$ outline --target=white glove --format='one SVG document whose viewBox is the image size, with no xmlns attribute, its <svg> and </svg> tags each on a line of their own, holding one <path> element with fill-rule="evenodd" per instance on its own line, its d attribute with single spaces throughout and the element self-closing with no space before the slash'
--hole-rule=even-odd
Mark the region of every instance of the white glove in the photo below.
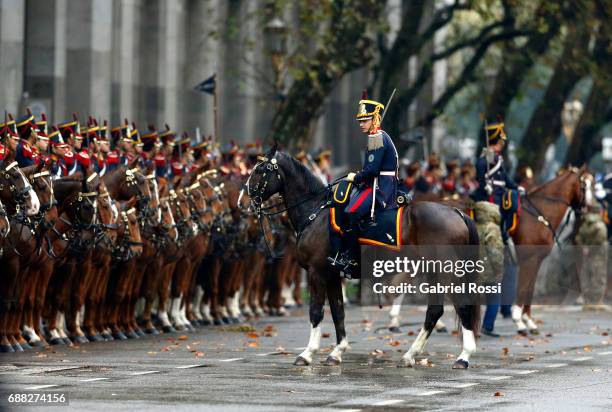
<svg viewBox="0 0 612 412">
<path fill-rule="evenodd" d="M 518 188 L 518 192 L 520 196 L 524 196 L 526 193 L 526 189 L 522 186 L 519 185 Z"/>
<path fill-rule="evenodd" d="M 490 195 L 493 193 L 493 188 L 491 184 L 489 183 L 487 183 L 484 188 L 487 194 Z"/>
<path fill-rule="evenodd" d="M 349 182 L 353 182 L 356 175 L 356 173 L 350 172 L 347 176 L 346 180 Z"/>
</svg>

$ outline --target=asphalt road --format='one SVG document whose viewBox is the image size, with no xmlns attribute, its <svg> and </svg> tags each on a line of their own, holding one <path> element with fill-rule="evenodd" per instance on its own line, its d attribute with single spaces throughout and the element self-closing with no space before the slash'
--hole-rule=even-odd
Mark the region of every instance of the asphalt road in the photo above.
<svg viewBox="0 0 612 412">
<path fill-rule="evenodd" d="M 309 332 L 305 309 L 295 310 L 289 317 L 261 319 L 252 323 L 253 333 L 237 326 L 200 328 L 195 333 L 164 335 L 121 342 L 92 343 L 73 347 L 52 347 L 45 350 L 0 355 L 0 392 L 6 409 L 8 393 L 66 393 L 69 398 L 69 406 L 55 406 L 62 409 L 97 411 L 130 410 L 178 410 L 268 411 L 295 410 L 339 411 L 496 409 L 501 410 L 612 410 L 612 313 L 583 313 L 571 307 L 535 309 L 543 333 L 527 338 L 515 336 L 512 322 L 502 319 L 498 320 L 498 330 L 506 335 L 499 339 L 482 337 L 469 370 L 451 370 L 454 357 L 460 352 L 459 339 L 451 333 L 432 335 L 420 365 L 412 369 L 397 368 L 396 363 L 415 337 L 424 314 L 420 308 L 406 308 L 403 319 L 409 324 L 401 334 L 390 334 L 381 328 L 387 320 L 386 310 L 352 307 L 347 314 L 350 348 L 339 368 L 321 365 L 335 340 L 330 315 L 326 314 L 322 344 L 324 348 L 311 367 L 294 367 L 291 362 L 307 343 Z M 444 320 L 454 326 L 454 314 L 446 312 Z M 10 409 L 24 409 L 13 405 Z"/>
</svg>

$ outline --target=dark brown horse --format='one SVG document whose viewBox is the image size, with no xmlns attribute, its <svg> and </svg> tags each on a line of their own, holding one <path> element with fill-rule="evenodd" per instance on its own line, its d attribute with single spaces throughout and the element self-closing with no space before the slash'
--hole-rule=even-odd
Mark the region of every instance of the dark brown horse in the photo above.
<svg viewBox="0 0 612 412">
<path fill-rule="evenodd" d="M 336 331 L 337 344 L 325 362 L 330 365 L 338 365 L 348 346 L 344 322 L 344 308 L 340 275 L 329 270 L 327 257 L 330 253 L 328 225 L 330 210 L 324 209 L 311 220 L 312 211 L 318 209 L 327 195 L 327 190 L 318 178 L 297 160 L 272 148 L 254 168 L 246 184 L 246 191 L 254 210 L 260 213 L 262 203 L 276 193 L 282 194 L 293 227 L 299 231 L 297 243 L 297 259 L 308 272 L 310 295 L 310 320 L 311 328 L 308 346 L 295 360 L 295 365 L 308 365 L 312 363 L 314 354 L 320 349 L 321 329 L 324 302 L 328 299 Z M 474 223 L 447 206 L 429 202 L 422 202 L 404 208 L 402 218 L 402 245 L 478 245 L 478 238 Z M 474 331 L 479 321 L 479 305 L 463 305 L 455 304 L 455 308 L 459 316 L 463 330 L 463 350 L 452 367 L 457 368 L 468 368 L 470 355 L 476 350 Z M 428 305 L 425 323 L 416 340 L 403 358 L 401 364 L 407 366 L 415 365 L 414 357 L 421 352 L 437 321 L 443 315 L 443 305 Z"/>
</svg>

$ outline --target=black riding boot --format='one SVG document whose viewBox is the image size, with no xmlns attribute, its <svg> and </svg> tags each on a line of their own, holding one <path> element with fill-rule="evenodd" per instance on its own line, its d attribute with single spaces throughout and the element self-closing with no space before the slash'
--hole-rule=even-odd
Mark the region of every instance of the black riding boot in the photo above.
<svg viewBox="0 0 612 412">
<path fill-rule="evenodd" d="M 328 261 L 336 268 L 344 273 L 344 276 L 350 279 L 359 275 L 357 272 L 359 266 L 357 252 L 358 248 L 359 220 L 359 216 L 348 215 L 349 220 L 347 229 L 341 237 L 335 236 L 332 239 L 332 250 L 333 256 L 328 257 Z"/>
</svg>

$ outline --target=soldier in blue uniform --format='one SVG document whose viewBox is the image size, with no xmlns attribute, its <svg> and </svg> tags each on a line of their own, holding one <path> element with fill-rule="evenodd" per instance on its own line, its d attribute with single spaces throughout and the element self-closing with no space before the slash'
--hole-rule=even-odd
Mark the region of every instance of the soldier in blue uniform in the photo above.
<svg viewBox="0 0 612 412">
<path fill-rule="evenodd" d="M 339 267 L 350 276 L 350 269 L 357 266 L 355 249 L 357 244 L 357 238 L 361 223 L 369 224 L 375 206 L 382 209 L 396 207 L 396 195 L 398 183 L 398 156 L 397 151 L 389 135 L 380 128 L 384 105 L 372 100 L 368 100 L 365 90 L 359 103 L 359 110 L 356 116 L 360 128 L 363 133 L 368 135 L 368 141 L 362 170 L 356 173 L 348 173 L 347 180 L 355 185 L 356 189 L 352 194 L 349 204 L 345 209 L 348 217 L 348 227 L 341 238 L 340 247 L 343 252 L 338 254 L 338 241 L 332 238 L 333 254 L 328 260 L 335 266 Z"/>
<path fill-rule="evenodd" d="M 20 139 L 16 149 L 15 161 L 16 160 L 20 168 L 31 166 L 37 163 L 36 161 L 35 154 L 29 140 L 33 134 L 36 135 L 36 128 L 34 116 L 29 112 L 27 115 L 16 120 L 15 123 Z"/>
<path fill-rule="evenodd" d="M 479 185 L 473 196 L 475 201 L 486 201 L 497 204 L 501 212 L 502 199 L 508 190 L 512 189 L 517 190 L 519 188 L 513 180 L 508 176 L 503 164 L 503 158 L 501 154 L 506 141 L 506 135 L 504 129 L 504 123 L 496 122 L 488 125 L 486 129 L 486 134 L 489 142 L 488 147 L 484 149 L 477 161 L 476 166 L 476 177 Z M 506 229 L 507 223 L 503 212 L 501 226 L 504 242 L 507 242 L 508 234 Z"/>
</svg>

